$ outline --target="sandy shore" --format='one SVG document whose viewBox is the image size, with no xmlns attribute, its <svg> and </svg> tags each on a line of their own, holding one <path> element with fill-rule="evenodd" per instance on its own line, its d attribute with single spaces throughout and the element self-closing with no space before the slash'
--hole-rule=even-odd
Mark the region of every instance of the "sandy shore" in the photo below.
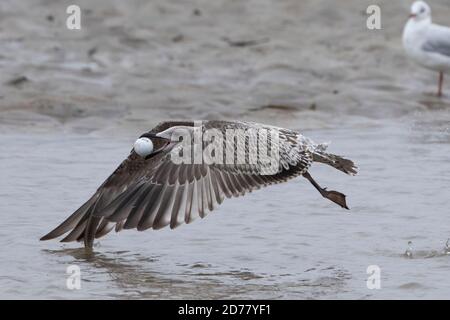
<svg viewBox="0 0 450 320">
<path fill-rule="evenodd" d="M 447 107 L 449 99 L 437 100 L 431 94 L 435 89 L 435 74 L 417 67 L 406 59 L 401 44 L 401 35 L 410 1 L 370 1 L 350 0 L 336 4 L 331 0 L 235 1 L 128 1 L 79 1 L 82 10 L 82 31 L 69 31 L 65 27 L 67 1 L 30 1 L 5 1 L 0 4 L 0 67 L 1 81 L 0 102 L 0 131 L 14 130 L 19 126 L 28 130 L 74 130 L 78 132 L 119 132 L 133 136 L 164 119 L 223 119 L 245 119 L 272 123 L 301 129 L 331 127 L 346 121 L 365 123 L 378 119 L 400 117 L 415 112 Z M 366 7 L 374 2 L 382 8 L 382 30 L 366 29 Z M 435 20 L 444 23 L 450 12 L 450 6 L 443 0 L 432 2 Z M 246 40 L 256 42 L 245 47 Z"/>
</svg>

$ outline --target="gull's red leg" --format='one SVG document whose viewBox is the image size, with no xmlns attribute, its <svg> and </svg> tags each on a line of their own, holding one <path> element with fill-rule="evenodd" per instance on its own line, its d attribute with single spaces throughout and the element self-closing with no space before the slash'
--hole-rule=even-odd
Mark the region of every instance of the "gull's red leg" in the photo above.
<svg viewBox="0 0 450 320">
<path fill-rule="evenodd" d="M 438 93 L 438 97 L 441 97 L 442 95 L 442 89 L 444 77 L 444 75 L 442 71 L 440 71 L 439 74 L 439 82 Z"/>
</svg>

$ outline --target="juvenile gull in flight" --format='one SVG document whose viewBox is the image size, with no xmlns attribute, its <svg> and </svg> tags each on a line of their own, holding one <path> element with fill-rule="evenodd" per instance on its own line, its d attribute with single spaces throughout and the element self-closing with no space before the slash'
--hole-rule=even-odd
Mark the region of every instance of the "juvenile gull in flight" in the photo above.
<svg viewBox="0 0 450 320">
<path fill-rule="evenodd" d="M 444 74 L 450 71 L 450 28 L 432 23 L 431 16 L 431 10 L 428 4 L 423 1 L 415 1 L 411 7 L 410 15 L 403 32 L 403 45 L 408 56 L 424 67 L 439 72 L 438 97 L 442 96 L 442 89 Z"/>
<path fill-rule="evenodd" d="M 326 144 L 316 144 L 296 131 L 254 123 L 237 121 L 203 121 L 199 123 L 188 121 L 161 122 L 154 128 L 137 139 L 129 155 L 98 189 L 90 199 L 56 228 L 40 239 L 45 240 L 56 238 L 68 232 L 61 242 L 84 241 L 85 247 L 91 248 L 95 238 L 100 238 L 112 230 L 135 229 L 142 231 L 150 228 L 158 229 L 168 226 L 174 228 L 183 223 L 189 223 L 198 216 L 203 218 L 226 198 L 237 197 L 262 187 L 283 182 L 298 176 L 302 176 L 309 180 L 322 196 L 347 209 L 345 194 L 320 187 L 307 172 L 313 162 L 324 163 L 350 175 L 356 174 L 356 167 L 353 161 L 325 152 Z M 272 171 L 265 171 L 261 161 L 251 162 L 246 157 L 246 162 L 186 162 L 178 163 L 172 160 L 173 155 L 181 155 L 180 148 L 189 139 L 180 139 L 176 133 L 181 131 L 191 133 L 198 130 L 204 135 L 210 130 L 223 134 L 224 140 L 219 143 L 228 152 L 233 152 L 233 161 L 240 150 L 251 152 L 255 145 L 250 144 L 250 137 L 268 132 L 266 135 L 270 150 L 277 150 L 277 163 Z M 230 130 L 239 133 L 229 140 L 227 135 Z M 207 147 L 204 138 L 201 143 L 205 151 Z M 243 145 L 236 141 L 243 138 Z"/>
</svg>

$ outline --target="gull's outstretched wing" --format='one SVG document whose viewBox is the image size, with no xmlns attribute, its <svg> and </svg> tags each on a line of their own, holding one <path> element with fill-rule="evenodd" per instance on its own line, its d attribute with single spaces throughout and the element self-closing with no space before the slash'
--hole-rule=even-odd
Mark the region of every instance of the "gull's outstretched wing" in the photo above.
<svg viewBox="0 0 450 320">
<path fill-rule="evenodd" d="M 203 218 L 226 198 L 237 197 L 262 187 L 288 180 L 305 172 L 312 163 L 312 154 L 304 149 L 297 133 L 283 129 L 279 133 L 280 165 L 278 170 L 270 175 L 261 175 L 256 169 L 246 165 L 186 164 L 175 164 L 170 158 L 170 151 L 177 145 L 172 143 L 162 152 L 146 160 L 132 152 L 86 203 L 59 226 L 41 240 L 51 239 L 70 232 L 62 241 L 84 240 L 86 246 L 92 246 L 93 240 L 106 234 L 114 228 L 118 231 L 124 228 L 129 229 L 145 230 L 149 228 L 158 229 L 168 226 L 174 228 L 183 223 L 189 223 L 199 216 Z M 214 128 L 222 131 L 238 126 L 245 129 L 255 125 L 241 122 L 226 122 L 208 121 L 203 123 L 203 129 Z M 174 125 L 193 125 L 188 123 L 165 122 L 152 129 L 153 133 L 160 132 Z"/>
</svg>

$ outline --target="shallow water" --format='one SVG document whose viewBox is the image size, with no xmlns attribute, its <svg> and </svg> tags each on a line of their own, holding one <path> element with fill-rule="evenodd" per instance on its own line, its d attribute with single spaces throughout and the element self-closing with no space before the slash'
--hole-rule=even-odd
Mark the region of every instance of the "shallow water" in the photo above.
<svg viewBox="0 0 450 320">
<path fill-rule="evenodd" d="M 450 235 L 450 217 L 448 209 L 448 187 L 450 179 L 449 129 L 439 125 L 439 112 L 428 121 L 424 115 L 363 126 L 359 123 L 349 123 L 339 128 L 307 131 L 307 135 L 319 141 L 332 137 L 334 142 L 329 148 L 358 160 L 360 174 L 355 177 L 346 176 L 327 167 L 316 164 L 310 173 L 323 185 L 347 193 L 351 211 L 347 212 L 321 198 L 307 181 L 299 178 L 288 183 L 257 191 L 243 198 L 228 200 L 217 210 L 202 220 L 170 230 L 140 232 L 128 231 L 110 235 L 96 243 L 95 254 L 88 254 L 77 244 L 61 244 L 54 241 L 39 242 L 38 238 L 58 223 L 86 199 L 127 153 L 132 139 L 113 139 L 109 136 L 73 134 L 49 135 L 4 134 L 0 138 L 0 160 L 2 164 L 2 187 L 0 191 L 0 210 L 2 214 L 0 276 L 1 298 L 196 298 L 450 298 L 450 283 L 447 279 L 450 268 L 450 256 L 442 252 L 446 240 Z M 81 268 L 82 290 L 67 290 L 66 285 L 66 268 L 74 263 Z M 381 290 L 369 290 L 366 285 L 368 265 L 378 265 L 381 269 Z M 413 259 L 404 257 L 408 240 L 413 242 Z"/>
<path fill-rule="evenodd" d="M 384 0 L 376 1 L 383 8 L 382 30 L 370 31 L 365 27 L 365 9 L 375 1 L 349 0 L 330 7 L 330 0 L 168 1 L 79 1 L 83 11 L 83 29 L 76 33 L 65 30 L 65 2 L 50 0 L 1 1 L 0 6 L 0 244 L 0 298 L 191 298 L 316 298 L 320 299 L 423 298 L 450 298 L 450 255 L 442 253 L 450 232 L 449 187 L 450 181 L 450 96 L 438 99 L 432 95 L 436 84 L 436 74 L 419 68 L 406 59 L 401 45 L 401 29 L 407 15 L 408 3 Z M 163 119 L 243 119 L 297 129 L 318 142 L 332 140 L 330 151 L 348 156 L 360 166 L 360 174 L 352 178 L 323 165 L 315 165 L 310 172 L 321 185 L 346 193 L 351 210 L 347 212 L 320 197 L 317 191 L 303 178 L 255 192 L 243 198 L 229 200 L 204 219 L 174 230 L 113 232 L 96 243 L 94 255 L 86 253 L 79 244 L 61 244 L 56 241 L 37 241 L 82 204 L 127 155 L 136 137 Z M 81 271 L 81 290 L 68 290 L 66 268 L 77 264 Z M 366 283 L 369 265 L 378 265 L 381 271 L 381 289 L 368 290 Z M 435 21 L 445 23 L 450 11 L 446 0 L 435 0 L 433 6 Z M 226 37 L 236 41 L 269 39 L 259 45 L 235 48 L 222 39 Z M 403 255 L 412 240 L 412 258 Z"/>
</svg>

